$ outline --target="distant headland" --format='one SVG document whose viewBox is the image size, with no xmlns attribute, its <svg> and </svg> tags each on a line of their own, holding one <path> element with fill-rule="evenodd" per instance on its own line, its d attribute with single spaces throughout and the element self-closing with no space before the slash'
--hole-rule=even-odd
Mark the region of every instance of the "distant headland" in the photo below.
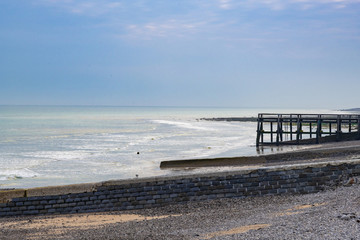
<svg viewBox="0 0 360 240">
<path fill-rule="evenodd" d="M 343 109 L 340 111 L 359 111 L 360 113 L 360 108 L 353 108 L 349 109 Z"/>
</svg>

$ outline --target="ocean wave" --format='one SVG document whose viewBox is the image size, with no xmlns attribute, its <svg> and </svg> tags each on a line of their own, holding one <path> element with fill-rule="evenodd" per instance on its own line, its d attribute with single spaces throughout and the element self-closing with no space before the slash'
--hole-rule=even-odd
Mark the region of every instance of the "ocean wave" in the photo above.
<svg viewBox="0 0 360 240">
<path fill-rule="evenodd" d="M 0 173 L 0 180 L 4 181 L 7 180 L 11 180 L 27 178 L 33 178 L 39 176 L 39 174 L 33 171 L 26 168 L 22 169 L 13 169 L 1 170 Z"/>
<path fill-rule="evenodd" d="M 198 122 L 181 122 L 177 121 L 163 120 L 153 120 L 153 122 L 163 124 L 172 125 L 183 128 L 191 129 L 211 131 L 217 130 L 216 129 L 208 127 L 202 126 L 200 126 L 196 123 Z"/>
</svg>

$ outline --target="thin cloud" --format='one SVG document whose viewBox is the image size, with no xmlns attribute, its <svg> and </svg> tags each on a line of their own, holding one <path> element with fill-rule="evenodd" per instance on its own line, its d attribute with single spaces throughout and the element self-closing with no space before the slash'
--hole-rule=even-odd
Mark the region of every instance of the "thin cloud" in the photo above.
<svg viewBox="0 0 360 240">
<path fill-rule="evenodd" d="M 231 0 L 219 0 L 219 7 L 223 9 L 229 9 L 233 7 L 233 5 L 231 5 Z"/>
<path fill-rule="evenodd" d="M 351 5 L 360 3 L 360 0 L 246 0 L 241 2 L 241 7 L 254 8 L 262 8 L 264 7 L 276 11 L 285 10 L 290 8 L 295 9 L 306 10 L 311 9 L 315 7 L 322 6 L 326 5 L 336 9 L 349 7 Z"/>
<path fill-rule="evenodd" d="M 59 8 L 71 13 L 80 15 L 95 16 L 103 15 L 111 12 L 123 7 L 122 3 L 118 1 L 88 0 L 87 1 L 83 0 L 79 0 L 73 1 L 75 0 L 37 0 L 34 4 L 40 4 L 54 7 Z"/>
<path fill-rule="evenodd" d="M 207 24 L 206 22 L 201 22 L 183 21 L 172 19 L 167 21 L 157 22 L 150 22 L 142 24 L 130 24 L 126 26 L 127 33 L 120 36 L 123 38 L 137 39 L 141 39 L 150 40 L 155 38 L 172 37 L 185 37 L 190 34 L 194 34 L 200 31 L 201 28 Z"/>
<path fill-rule="evenodd" d="M 304 10 L 313 8 L 317 6 L 328 5 L 334 8 L 345 8 L 351 5 L 360 3 L 360 0 L 245 0 L 241 1 L 225 0 L 218 0 L 212 3 L 207 0 L 198 0 L 200 1 L 188 2 L 182 2 L 183 5 L 189 4 L 200 9 L 209 10 L 215 10 L 216 8 L 225 10 L 234 9 L 247 9 L 266 8 L 278 11 L 290 8 L 296 8 Z M 131 1 L 129 2 L 121 0 L 33 0 L 34 3 L 47 5 L 62 8 L 72 13 L 95 16 L 107 14 L 115 11 L 119 9 L 127 10 L 137 8 L 141 11 L 145 9 L 151 9 L 154 4 L 156 5 L 157 2 L 138 0 Z M 215 9 L 211 9 L 215 6 Z M 166 5 L 171 5 L 171 3 Z"/>
<path fill-rule="evenodd" d="M 247 0 L 241 1 L 225 0 L 207 1 L 209 0 L 184 1 L 179 8 L 174 9 L 172 3 L 165 2 L 137 0 L 132 1 L 114 0 L 33 0 L 37 3 L 55 7 L 77 15 L 96 17 L 102 20 L 94 24 L 95 27 L 107 28 L 112 36 L 134 40 L 151 40 L 159 38 L 165 38 L 174 39 L 178 38 L 189 39 L 222 39 L 229 42 L 246 41 L 262 42 L 263 40 L 270 39 L 275 42 L 279 39 L 286 39 L 292 36 L 298 36 L 297 32 L 288 34 L 294 26 L 302 26 L 306 32 L 313 31 L 317 25 L 305 23 L 306 19 L 298 19 L 299 23 L 295 22 L 282 22 L 276 21 L 269 27 L 266 17 L 260 16 L 255 18 L 251 16 L 253 9 L 260 9 L 266 11 L 284 11 L 288 9 L 295 11 L 303 11 L 322 6 L 337 12 L 337 8 L 345 8 L 353 4 L 359 4 L 360 0 Z M 329 28 L 329 23 L 319 20 L 325 26 L 320 26 L 314 31 L 315 35 L 321 30 Z M 269 32 L 268 36 L 264 35 L 264 30 Z M 233 10 L 228 12 L 224 10 Z"/>
</svg>

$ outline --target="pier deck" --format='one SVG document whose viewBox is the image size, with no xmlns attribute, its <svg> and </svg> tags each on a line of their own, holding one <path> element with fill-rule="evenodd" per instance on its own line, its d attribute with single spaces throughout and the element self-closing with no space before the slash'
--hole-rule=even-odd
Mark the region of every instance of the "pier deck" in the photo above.
<svg viewBox="0 0 360 240">
<path fill-rule="evenodd" d="M 285 114 L 263 113 L 259 113 L 257 121 L 257 131 L 256 146 L 265 145 L 307 144 L 336 141 L 351 140 L 360 140 L 360 115 L 346 114 Z"/>
</svg>

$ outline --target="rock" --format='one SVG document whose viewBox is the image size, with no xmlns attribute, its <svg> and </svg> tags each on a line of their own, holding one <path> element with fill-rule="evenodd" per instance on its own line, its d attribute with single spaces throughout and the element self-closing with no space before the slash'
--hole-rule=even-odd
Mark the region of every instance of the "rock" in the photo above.
<svg viewBox="0 0 360 240">
<path fill-rule="evenodd" d="M 351 178 L 345 182 L 344 185 L 345 186 L 350 186 L 354 184 L 357 184 L 359 182 L 358 178 Z"/>
<path fill-rule="evenodd" d="M 354 213 L 343 213 L 337 217 L 341 220 L 349 220 L 355 218 L 356 218 L 356 214 Z"/>
</svg>

